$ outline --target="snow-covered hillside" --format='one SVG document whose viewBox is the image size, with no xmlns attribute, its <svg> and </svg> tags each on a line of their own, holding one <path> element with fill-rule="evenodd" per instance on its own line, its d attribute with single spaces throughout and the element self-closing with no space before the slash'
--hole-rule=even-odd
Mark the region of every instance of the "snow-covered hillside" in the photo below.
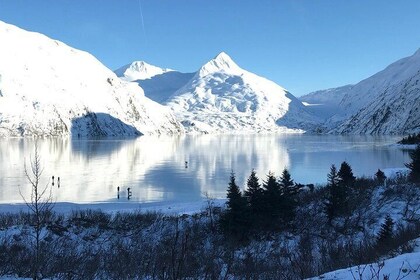
<svg viewBox="0 0 420 280">
<path fill-rule="evenodd" d="M 351 280 L 358 279 L 356 280 L 370 279 L 374 280 L 389 279 L 397 279 L 416 280 L 420 278 L 420 237 L 415 242 L 414 252 L 411 253 L 407 253 L 375 263 L 355 266 L 330 272 L 317 277 L 311 278 L 307 280 Z"/>
<path fill-rule="evenodd" d="M 318 122 L 317 118 L 310 114 L 302 103 L 286 90 L 273 82 L 242 69 L 226 54 L 222 52 L 199 69 L 188 83 L 174 93 L 166 103 L 181 121 L 189 132 L 222 133 L 250 133 L 273 132 L 300 132 L 313 129 Z"/>
<path fill-rule="evenodd" d="M 174 71 L 167 68 L 161 68 L 147 63 L 143 61 L 135 61 L 130 64 L 124 66 L 114 71 L 117 76 L 124 80 L 129 81 L 133 81 L 140 80 L 149 79 L 157 75 L 161 75 L 161 74 Z"/>
<path fill-rule="evenodd" d="M 117 76 L 124 80 L 138 83 L 144 91 L 145 96 L 157 102 L 162 104 L 179 89 L 189 82 L 195 73 L 184 73 L 151 65 L 142 61 L 136 61 L 115 71 Z"/>
<path fill-rule="evenodd" d="M 420 49 L 411 56 L 401 59 L 393 63 L 381 71 L 357 84 L 313 92 L 299 98 L 311 113 L 324 120 L 323 131 L 329 131 L 333 133 L 350 134 L 404 134 L 420 132 Z"/>
<path fill-rule="evenodd" d="M 320 117 L 327 117 L 325 128 L 334 133 L 357 134 L 404 134 L 420 132 L 420 49 L 411 56 L 396 61 L 383 70 L 355 85 L 315 92 L 304 96 L 299 99 L 310 104 L 324 104 L 319 106 L 307 106 L 310 111 Z"/>
<path fill-rule="evenodd" d="M 329 119 L 326 124 L 334 133 L 361 134 L 404 134 L 418 132 L 420 131 L 420 49 L 411 56 L 401 59 L 374 75 L 360 82 L 349 89 L 345 94 L 339 105 L 340 111 Z M 341 124 L 336 127 L 337 123 Z"/>
<path fill-rule="evenodd" d="M 157 75 L 149 79 L 139 80 L 136 81 L 142 88 L 144 91 L 146 96 L 155 101 L 159 103 L 164 104 L 167 100 L 170 97 L 180 88 L 187 84 L 191 79 L 195 73 L 184 73 L 176 71 L 172 71 L 158 75 Z"/>
<path fill-rule="evenodd" d="M 339 113 L 341 107 L 339 105 L 345 95 L 354 85 L 347 85 L 345 86 L 312 92 L 303 96 L 299 97 L 299 100 L 302 101 L 309 111 L 315 115 L 325 120 L 334 115 Z"/>
<path fill-rule="evenodd" d="M 123 81 L 91 55 L 87 53 L 70 47 L 61 42 L 49 38 L 39 33 L 25 31 L 12 25 L 0 21 L 0 136 L 48 136 L 63 135 L 84 136 L 123 136 L 145 134 L 172 134 L 182 132 L 182 127 L 169 110 L 145 97 L 141 88 L 136 84 Z"/>
<path fill-rule="evenodd" d="M 355 114 L 348 119 L 334 131 L 341 133 L 376 134 L 407 134 L 420 132 L 420 63 L 419 65 L 419 72 L 410 78 L 395 85 L 390 86 L 383 90 L 381 95 L 372 100 Z"/>
</svg>

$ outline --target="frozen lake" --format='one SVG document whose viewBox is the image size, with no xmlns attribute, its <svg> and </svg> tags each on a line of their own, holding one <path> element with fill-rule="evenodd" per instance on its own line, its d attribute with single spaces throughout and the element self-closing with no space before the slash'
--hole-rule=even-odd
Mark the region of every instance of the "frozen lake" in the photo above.
<svg viewBox="0 0 420 280">
<path fill-rule="evenodd" d="M 409 162 L 408 153 L 393 145 L 400 137 L 391 137 L 307 135 L 200 135 L 194 136 L 160 137 L 143 137 L 132 139 L 81 140 L 77 139 L 38 139 L 38 147 L 43 169 L 42 185 L 52 184 L 51 176 L 56 176 L 53 191 L 54 200 L 58 202 L 74 202 L 78 203 L 99 202 L 127 202 L 126 190 L 129 186 L 132 191 L 131 202 L 193 202 L 201 200 L 206 195 L 217 198 L 224 198 L 231 170 L 236 173 L 238 185 L 243 186 L 252 169 L 256 170 L 260 179 L 264 179 L 269 170 L 279 175 L 285 167 L 289 169 L 295 181 L 301 183 L 321 183 L 326 182 L 330 166 L 335 163 L 337 167 L 345 160 L 350 163 L 356 176 L 373 176 L 377 169 L 404 167 L 404 163 Z M 34 139 L 0 139 L 0 203 L 14 203 L 23 201 L 19 191 L 27 198 L 30 193 L 30 186 L 24 175 L 24 162 L 28 163 L 34 151 Z M 117 199 L 117 185 L 121 187 L 120 200 Z M 59 187 L 57 177 L 61 177 Z"/>
</svg>

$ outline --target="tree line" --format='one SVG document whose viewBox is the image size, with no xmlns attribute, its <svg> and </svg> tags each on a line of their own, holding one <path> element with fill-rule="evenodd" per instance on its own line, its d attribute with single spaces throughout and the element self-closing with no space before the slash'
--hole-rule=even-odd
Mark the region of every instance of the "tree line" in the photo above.
<svg viewBox="0 0 420 280">
<path fill-rule="evenodd" d="M 224 232 L 239 240 L 246 240 L 250 234 L 263 231 L 280 230 L 290 227 L 295 215 L 296 208 L 299 204 L 299 194 L 303 189 L 303 185 L 294 182 L 288 169 L 284 169 L 280 177 L 276 178 L 273 172 L 269 172 L 262 184 L 253 169 L 247 180 L 244 192 L 242 192 L 236 182 L 235 173 L 231 173 L 228 186 L 226 209 L 221 218 L 221 227 Z M 324 213 L 328 218 L 329 225 L 336 218 L 350 215 L 357 207 L 358 201 L 364 200 L 364 189 L 368 180 L 362 178 L 358 179 L 354 175 L 351 166 L 344 160 L 337 171 L 335 164 L 331 165 L 330 171 L 327 176 L 327 183 L 323 197 Z M 420 145 L 410 153 L 411 162 L 405 165 L 409 169 L 408 180 L 413 183 L 420 183 Z M 374 181 L 369 183 L 383 185 L 387 178 L 382 170 L 378 169 Z M 388 219 L 386 223 L 388 227 L 393 222 Z M 380 240 L 386 240 L 383 236 Z"/>
<path fill-rule="evenodd" d="M 408 145 L 419 144 L 420 144 L 420 133 L 416 134 L 411 134 L 406 137 L 403 137 L 399 142 L 398 140 L 398 144 Z"/>
</svg>

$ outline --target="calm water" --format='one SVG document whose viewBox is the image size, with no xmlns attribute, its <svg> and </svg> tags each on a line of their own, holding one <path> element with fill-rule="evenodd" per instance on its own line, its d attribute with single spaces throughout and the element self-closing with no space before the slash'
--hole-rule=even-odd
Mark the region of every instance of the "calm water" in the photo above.
<svg viewBox="0 0 420 280">
<path fill-rule="evenodd" d="M 338 165 L 345 160 L 349 162 L 356 176 L 366 175 L 371 177 L 378 168 L 386 168 L 403 167 L 409 160 L 408 153 L 390 144 L 395 143 L 398 138 L 392 137 L 362 137 L 291 135 L 249 135 L 221 136 L 201 135 L 198 136 L 160 137 L 141 137 L 136 139 L 110 140 L 90 140 L 50 139 L 38 140 L 38 147 L 43 169 L 43 178 L 42 185 L 51 184 L 51 176 L 60 177 L 60 186 L 58 187 L 56 178 L 53 190 L 54 199 L 58 201 L 82 202 L 103 201 L 127 201 L 125 188 L 130 187 L 133 195 L 131 201 L 153 202 L 158 201 L 173 201 L 192 202 L 202 199 L 205 194 L 218 198 L 224 198 L 231 169 L 236 173 L 238 182 L 242 187 L 253 168 L 262 180 L 271 169 L 278 176 L 285 167 L 289 169 L 294 180 L 301 183 L 324 183 L 332 163 Z M 19 190 L 28 198 L 30 187 L 24 175 L 24 161 L 28 164 L 34 148 L 34 141 L 29 139 L 0 139 L 0 203 L 15 202 L 23 202 Z M 120 199 L 116 200 L 117 186 L 121 187 Z"/>
</svg>

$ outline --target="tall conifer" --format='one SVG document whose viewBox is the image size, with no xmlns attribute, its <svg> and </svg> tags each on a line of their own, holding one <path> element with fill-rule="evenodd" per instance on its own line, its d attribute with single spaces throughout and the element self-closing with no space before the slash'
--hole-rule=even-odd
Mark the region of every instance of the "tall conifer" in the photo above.
<svg viewBox="0 0 420 280">
<path fill-rule="evenodd" d="M 259 180 L 256 174 L 255 170 L 252 170 L 250 175 L 247 181 L 247 186 L 245 192 L 245 196 L 247 200 L 248 204 L 248 207 L 250 211 L 251 219 L 253 223 L 257 222 L 263 213 L 264 209 L 263 200 L 263 191 L 259 182 Z"/>
<path fill-rule="evenodd" d="M 411 163 L 406 164 L 406 167 L 410 169 L 409 178 L 410 181 L 414 183 L 420 183 L 420 145 L 417 145 L 416 149 L 410 152 Z"/>
<path fill-rule="evenodd" d="M 235 235 L 242 235 L 247 229 L 247 223 L 247 206 L 246 199 L 243 197 L 239 187 L 236 183 L 235 173 L 231 172 L 230 179 L 227 192 L 227 209 L 222 219 L 222 223 L 225 229 L 229 232 Z"/>
<path fill-rule="evenodd" d="M 327 177 L 328 179 L 328 184 L 327 186 L 329 190 L 327 200 L 325 206 L 326 213 L 330 221 L 335 217 L 341 214 L 345 206 L 346 202 L 346 193 L 337 171 L 335 165 L 331 165 L 330 172 Z"/>
</svg>

